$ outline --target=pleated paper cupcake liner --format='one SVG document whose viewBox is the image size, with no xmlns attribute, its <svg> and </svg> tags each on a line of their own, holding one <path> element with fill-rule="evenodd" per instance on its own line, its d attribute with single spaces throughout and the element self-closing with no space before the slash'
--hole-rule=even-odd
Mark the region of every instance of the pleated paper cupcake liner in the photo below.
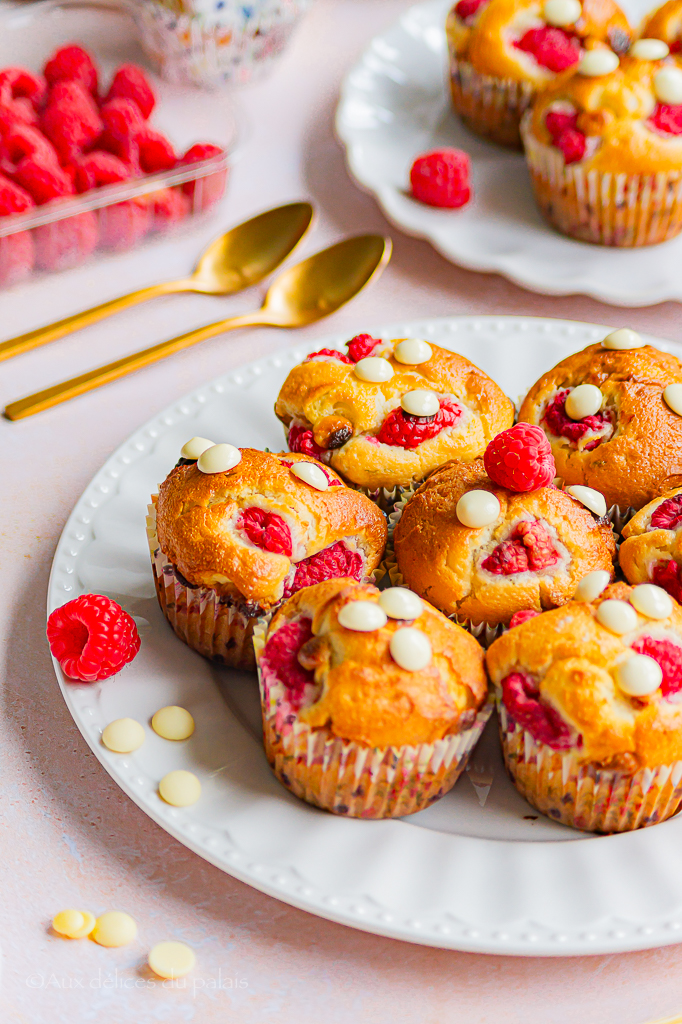
<svg viewBox="0 0 682 1024">
<path fill-rule="evenodd" d="M 479 711 L 472 727 L 462 733 L 429 743 L 412 746 L 373 748 L 337 737 L 327 727 L 314 729 L 296 719 L 290 723 L 283 707 L 287 691 L 276 675 L 258 664 L 265 751 L 274 774 L 283 785 L 298 797 L 315 806 L 339 815 L 369 819 L 400 817 L 425 809 L 448 792 L 462 774 L 492 712 L 493 703 L 490 699 Z M 270 617 L 259 620 L 254 631 L 254 646 L 259 664 Z"/>
<path fill-rule="evenodd" d="M 255 666 L 252 636 L 257 616 L 246 616 L 234 602 L 225 602 L 212 588 L 184 586 L 177 577 L 174 566 L 161 551 L 156 530 L 156 505 L 154 497 L 148 509 L 147 530 L 151 559 L 157 594 L 161 610 L 179 638 L 203 656 L 231 668 L 253 670 Z"/>
<path fill-rule="evenodd" d="M 498 78 L 478 73 L 470 63 L 450 52 L 450 84 L 453 106 L 466 125 L 475 133 L 505 146 L 521 149 L 520 121 L 536 95 L 536 88 L 531 83 Z"/>
<path fill-rule="evenodd" d="M 584 169 L 579 163 L 566 165 L 560 151 L 537 140 L 530 129 L 529 115 L 522 122 L 521 131 L 537 203 L 545 219 L 560 232 L 578 240 L 615 247 L 635 247 L 660 243 L 676 236 L 682 229 L 682 171 L 667 171 L 648 175 L 616 174 Z"/>
<path fill-rule="evenodd" d="M 512 720 L 501 701 L 499 707 L 500 732 L 505 765 L 517 789 L 533 807 L 556 821 L 580 830 L 607 834 L 628 831 L 649 826 L 665 820 L 675 814 L 682 804 L 682 760 L 654 768 L 643 768 L 632 774 L 582 763 L 576 753 L 558 751 L 536 740 Z"/>
</svg>

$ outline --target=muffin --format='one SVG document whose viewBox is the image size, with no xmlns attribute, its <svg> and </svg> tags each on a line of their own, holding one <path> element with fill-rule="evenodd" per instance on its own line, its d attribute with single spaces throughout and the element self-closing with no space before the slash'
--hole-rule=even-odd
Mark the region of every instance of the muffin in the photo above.
<svg viewBox="0 0 682 1024">
<path fill-rule="evenodd" d="M 407 502 L 394 528 L 393 543 L 398 574 L 391 573 L 392 582 L 405 584 L 448 616 L 489 625 L 508 624 L 515 614 L 526 609 L 541 611 L 562 605 L 571 599 L 579 580 L 589 572 L 602 569 L 612 579 L 615 541 L 609 521 L 592 513 L 578 498 L 551 485 L 519 493 L 492 482 L 481 459 L 469 464 L 454 461 L 434 472 Z"/>
<path fill-rule="evenodd" d="M 583 241 L 619 247 L 631 247 L 659 243 L 677 235 L 682 227 L 682 70 L 669 55 L 664 42 L 639 39 L 628 55 L 619 57 L 612 50 L 598 49 L 587 52 L 575 71 L 564 74 L 539 94 L 523 121 L 521 129 L 536 199 L 543 215 L 550 224 L 564 234 Z"/>
<path fill-rule="evenodd" d="M 603 41 L 619 53 L 628 50 L 632 31 L 622 10 L 611 0 L 548 0 L 542 3 L 536 0 L 460 0 L 449 13 L 446 26 L 450 61 L 450 84 L 454 108 L 471 130 L 498 143 L 521 148 L 519 127 L 522 116 L 537 93 L 555 82 L 559 74 L 577 65 L 586 49 Z"/>
<path fill-rule="evenodd" d="M 373 586 L 348 580 L 328 580 L 297 592 L 278 609 L 270 623 L 259 623 L 254 638 L 259 671 L 265 751 L 278 781 L 301 799 L 336 814 L 362 818 L 398 817 L 424 809 L 451 789 L 460 776 L 491 712 L 482 650 L 474 638 L 404 588 L 379 591 Z"/>
<path fill-rule="evenodd" d="M 630 583 L 639 584 L 651 582 L 662 588 L 678 602 L 682 602 L 682 540 L 679 529 L 682 524 L 682 486 L 665 493 L 642 508 L 623 528 L 623 541 L 620 547 L 619 560 L 623 572 Z"/>
<path fill-rule="evenodd" d="M 274 412 L 284 424 L 290 449 L 318 458 L 332 467 L 349 485 L 361 488 L 376 499 L 389 504 L 398 491 L 454 457 L 469 461 L 481 455 L 489 439 L 513 423 L 513 405 L 494 381 L 463 356 L 417 339 L 380 340 L 361 334 L 347 343 L 348 354 L 328 349 L 313 353 L 290 372 L 278 396 Z"/>
<path fill-rule="evenodd" d="M 531 388 L 520 407 L 519 420 L 542 426 L 551 444 L 558 475 L 568 485 L 586 485 L 601 492 L 609 506 L 617 505 L 623 513 L 629 506 L 639 509 L 661 492 L 682 484 L 682 418 L 663 398 L 664 392 L 671 398 L 682 379 L 682 364 L 677 357 L 645 344 L 635 331 L 621 329 L 608 335 L 603 341 L 567 357 L 546 373 Z"/>
<path fill-rule="evenodd" d="M 657 823 L 678 812 L 682 796 L 682 610 L 662 589 L 649 585 L 631 587 L 619 582 L 602 591 L 603 583 L 588 577 L 580 586 L 576 596 L 584 598 L 538 616 L 506 632 L 487 651 L 487 664 L 499 704 L 501 735 L 505 764 L 519 792 L 539 811 L 574 828 L 603 833 L 627 831 Z"/>
<path fill-rule="evenodd" d="M 652 13 L 643 24 L 641 30 L 641 37 L 648 39 L 656 39 L 664 41 L 667 45 L 671 54 L 678 54 L 682 49 L 682 0 L 668 0 L 664 4 Z"/>
<path fill-rule="evenodd" d="M 234 669 L 254 667 L 252 636 L 256 619 L 301 588 L 332 577 L 363 579 L 371 575 L 383 555 L 387 530 L 384 514 L 365 496 L 345 486 L 333 471 L 305 455 L 265 452 L 217 444 L 195 437 L 182 450 L 183 457 L 161 485 L 150 509 L 148 535 L 160 608 L 180 638 L 200 653 Z"/>
</svg>

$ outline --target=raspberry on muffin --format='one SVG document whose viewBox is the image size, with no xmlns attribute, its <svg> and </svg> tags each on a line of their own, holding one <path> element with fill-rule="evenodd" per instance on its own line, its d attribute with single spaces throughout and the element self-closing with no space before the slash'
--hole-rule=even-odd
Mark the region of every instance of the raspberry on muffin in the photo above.
<svg viewBox="0 0 682 1024">
<path fill-rule="evenodd" d="M 609 586 L 600 585 L 591 600 L 581 597 L 579 586 L 576 600 L 517 625 L 494 642 L 487 652 L 487 666 L 498 698 L 505 763 L 519 792 L 538 810 L 571 827 L 605 833 L 626 831 L 654 824 L 678 812 L 682 796 L 682 610 L 665 592 L 651 585 L 632 587 L 620 583 Z"/>
<path fill-rule="evenodd" d="M 612 0 L 546 0 L 543 4 L 535 0 L 460 0 L 450 11 L 446 27 L 450 57 L 450 82 L 454 108 L 471 130 L 504 145 L 517 147 L 521 145 L 519 128 L 522 115 L 538 92 L 553 84 L 559 75 L 578 64 L 587 48 L 604 43 L 621 52 L 628 48 L 632 33 L 624 13 Z"/>
<path fill-rule="evenodd" d="M 629 583 L 638 584 L 650 582 L 662 588 L 678 602 L 682 602 L 682 503 L 682 486 L 666 492 L 648 503 L 627 523 L 622 532 L 624 538 L 619 551 L 619 560 L 622 569 Z"/>
<path fill-rule="evenodd" d="M 376 587 L 346 579 L 329 580 L 299 591 L 281 606 L 267 626 L 258 626 L 254 638 L 260 682 L 265 750 L 275 776 L 298 797 L 333 813 L 362 818 L 398 817 L 421 810 L 446 793 L 460 776 L 491 712 L 482 650 L 474 638 L 408 590 L 393 587 L 380 593 Z"/>
<path fill-rule="evenodd" d="M 664 397 L 667 386 L 682 382 L 682 364 L 677 357 L 645 344 L 636 332 L 622 329 L 607 336 L 604 341 L 567 357 L 546 373 L 531 387 L 520 408 L 519 419 L 543 428 L 551 445 L 558 475 L 566 485 L 585 485 L 602 492 L 608 506 L 617 505 L 623 512 L 629 507 L 640 508 L 662 491 L 682 483 L 682 417 L 669 406 Z"/>
<path fill-rule="evenodd" d="M 348 354 L 326 350 L 315 352 L 290 372 L 278 396 L 274 411 L 285 426 L 290 449 L 322 459 L 351 484 L 372 493 L 407 486 L 452 458 L 472 459 L 481 455 L 490 438 L 513 423 L 513 406 L 498 386 L 484 373 L 463 356 L 416 339 L 383 340 L 362 334 L 348 342 Z"/>
<path fill-rule="evenodd" d="M 196 437 L 183 448 L 183 457 L 161 485 L 154 505 L 150 509 L 149 538 L 158 596 L 162 609 L 178 635 L 197 651 L 233 667 L 253 667 L 252 633 L 255 620 L 299 589 L 333 577 L 364 579 L 371 575 L 382 557 L 386 538 L 386 520 L 374 503 L 360 493 L 346 487 L 333 471 L 303 454 L 273 453 L 214 444 Z"/>
</svg>

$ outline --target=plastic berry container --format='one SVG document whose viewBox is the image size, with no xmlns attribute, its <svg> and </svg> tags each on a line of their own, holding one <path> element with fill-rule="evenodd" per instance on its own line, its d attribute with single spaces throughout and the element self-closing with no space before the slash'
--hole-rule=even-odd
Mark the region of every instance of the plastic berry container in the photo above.
<svg viewBox="0 0 682 1024">
<path fill-rule="evenodd" d="M 0 216 L 0 286 L 6 287 L 42 273 L 80 266 L 93 259 L 124 252 L 173 232 L 185 231 L 209 219 L 227 188 L 230 155 L 236 135 L 232 106 L 225 96 L 206 97 L 204 92 L 164 81 L 151 71 L 142 49 L 131 6 L 118 2 L 70 2 L 66 0 L 46 0 L 22 8 L 16 7 L 0 15 L 0 68 L 21 66 L 38 73 L 56 49 L 75 42 L 89 52 L 98 68 L 101 83 L 107 87 L 116 69 L 123 64 L 135 63 L 145 71 L 158 100 L 148 124 L 169 139 L 176 153 L 182 154 L 198 143 L 211 143 L 223 151 L 208 159 L 54 200 L 21 213 Z"/>
</svg>

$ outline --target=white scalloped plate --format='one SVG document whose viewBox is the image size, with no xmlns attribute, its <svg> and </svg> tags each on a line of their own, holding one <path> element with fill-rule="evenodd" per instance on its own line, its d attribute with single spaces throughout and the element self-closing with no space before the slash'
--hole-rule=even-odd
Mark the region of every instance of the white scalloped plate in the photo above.
<svg viewBox="0 0 682 1024">
<path fill-rule="evenodd" d="M 375 38 L 343 84 L 336 120 L 337 134 L 345 145 L 349 171 L 362 187 L 374 194 L 388 219 L 408 234 L 427 239 L 448 260 L 472 270 L 500 273 L 521 286 L 547 295 L 585 294 L 617 306 L 643 306 L 669 300 L 682 300 L 682 236 L 661 245 L 632 250 L 596 246 L 568 239 L 548 228 L 536 208 L 523 156 L 477 138 L 463 126 L 451 109 L 446 80 L 447 57 L 444 24 L 452 0 L 432 0 L 408 10 L 393 27 Z M 430 208 L 412 199 L 407 190 L 411 163 L 418 154 L 443 145 L 465 149 L 472 157 L 473 202 L 461 211 Z M 623 5 L 635 23 L 651 5 L 648 0 L 631 0 Z"/>
<path fill-rule="evenodd" d="M 317 810 L 289 795 L 270 774 L 260 743 L 256 677 L 217 669 L 185 646 L 170 630 L 156 604 L 145 534 L 148 498 L 176 461 L 181 445 L 194 434 L 244 445 L 281 449 L 281 429 L 271 410 L 285 373 L 308 351 L 296 347 L 240 369 L 198 389 L 141 428 L 110 457 L 76 504 L 58 545 L 49 585 L 48 611 L 87 591 L 108 593 L 137 617 L 143 642 L 139 656 L 117 677 L 95 685 L 70 684 L 54 665 L 67 706 L 95 755 L 125 792 L 163 828 L 208 861 L 266 893 L 321 916 L 373 932 L 430 945 L 482 952 L 529 955 L 557 955 L 623 951 L 682 942 L 682 817 L 629 835 L 594 838 L 536 815 L 514 789 L 504 772 L 493 722 L 474 755 L 470 769 L 450 794 L 427 810 L 406 820 L 375 822 L 341 819 Z M 515 397 L 557 360 L 605 335 L 607 328 L 565 321 L 500 317 L 462 317 L 394 325 L 379 332 L 386 337 L 421 336 L 472 358 Z M 189 768 L 201 778 L 202 798 L 191 808 L 175 809 L 161 802 L 156 787 L 162 775 L 175 768 Z M 168 703 L 186 706 L 196 718 L 196 734 L 183 744 L 164 741 L 149 728 L 150 715 Z M 133 755 L 115 755 L 101 746 L 101 731 L 110 721 L 128 715 L 145 724 L 146 743 Z M 336 337 L 318 344 L 337 345 L 347 339 Z"/>
</svg>

